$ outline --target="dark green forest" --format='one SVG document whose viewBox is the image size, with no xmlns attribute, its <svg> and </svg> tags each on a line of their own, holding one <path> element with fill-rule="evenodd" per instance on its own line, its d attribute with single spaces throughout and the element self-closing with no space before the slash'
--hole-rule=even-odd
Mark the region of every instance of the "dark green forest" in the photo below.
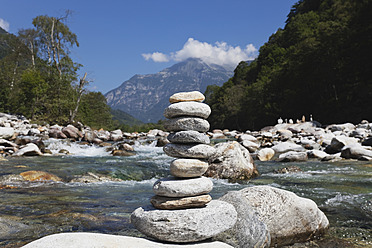
<svg viewBox="0 0 372 248">
<path fill-rule="evenodd" d="M 79 46 L 77 35 L 73 33 L 65 23 L 70 13 L 67 10 L 66 15 L 60 17 L 38 16 L 34 18 L 32 23 L 35 28 L 19 30 L 17 35 L 10 34 L 0 28 L 0 112 L 16 114 L 21 114 L 35 122 L 52 124 L 56 123 L 61 124 L 73 123 L 79 121 L 94 128 L 112 128 L 112 122 L 110 110 L 106 103 L 105 97 L 99 92 L 90 92 L 85 89 L 89 82 L 85 75 L 77 75 L 82 65 L 72 60 L 70 56 L 70 49 Z"/>
<path fill-rule="evenodd" d="M 244 130 L 256 130 L 268 125 L 274 125 L 279 117 L 285 118 L 300 119 L 304 115 L 309 119 L 310 114 L 316 120 L 324 124 L 348 122 L 357 123 L 363 119 L 372 121 L 372 0 L 302 0 L 294 5 L 287 17 L 285 28 L 277 30 L 259 50 L 259 55 L 256 60 L 251 63 L 241 62 L 234 71 L 234 76 L 221 87 L 215 86 L 208 86 L 206 93 L 206 102 L 212 107 L 212 114 L 209 119 L 212 128 L 226 128 Z"/>
</svg>

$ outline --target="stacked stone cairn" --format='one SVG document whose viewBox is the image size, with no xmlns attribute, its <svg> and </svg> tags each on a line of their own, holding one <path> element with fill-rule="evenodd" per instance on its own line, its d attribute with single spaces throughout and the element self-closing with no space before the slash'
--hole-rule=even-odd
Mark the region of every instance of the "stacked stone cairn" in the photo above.
<svg viewBox="0 0 372 248">
<path fill-rule="evenodd" d="M 146 209 L 138 208 L 131 214 L 131 221 L 139 231 L 149 236 L 160 240 L 180 243 L 200 241 L 210 238 L 232 227 L 238 218 L 234 207 L 229 203 L 212 199 L 208 193 L 213 189 L 213 182 L 208 178 L 202 176 L 208 168 L 207 160 L 214 152 L 214 148 L 209 145 L 209 138 L 205 133 L 210 129 L 207 119 L 211 112 L 210 106 L 201 102 L 206 98 L 202 93 L 194 91 L 177 93 L 171 96 L 169 100 L 171 104 L 164 110 L 164 116 L 168 119 L 164 126 L 170 133 L 167 139 L 171 142 L 163 148 L 166 155 L 177 158 L 170 163 L 170 172 L 172 176 L 158 180 L 153 187 L 155 195 L 151 200 L 153 206 Z"/>
</svg>

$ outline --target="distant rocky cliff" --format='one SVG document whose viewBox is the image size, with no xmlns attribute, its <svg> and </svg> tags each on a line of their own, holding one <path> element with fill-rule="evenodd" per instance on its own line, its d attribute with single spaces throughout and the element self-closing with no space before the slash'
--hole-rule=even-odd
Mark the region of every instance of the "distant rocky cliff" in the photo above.
<svg viewBox="0 0 372 248">
<path fill-rule="evenodd" d="M 144 122 L 155 122 L 164 118 L 162 114 L 165 107 L 169 104 L 168 100 L 171 95 L 177 92 L 186 91 L 192 91 L 196 90 L 201 92 L 205 92 L 207 86 L 215 84 L 220 86 L 232 76 L 233 72 L 226 69 L 218 65 L 213 65 L 207 64 L 199 59 L 192 58 L 185 61 L 178 63 L 155 74 L 141 75 L 136 75 L 124 82 L 117 88 L 110 91 L 105 95 L 109 106 L 114 109 L 119 109 L 127 113 Z"/>
</svg>

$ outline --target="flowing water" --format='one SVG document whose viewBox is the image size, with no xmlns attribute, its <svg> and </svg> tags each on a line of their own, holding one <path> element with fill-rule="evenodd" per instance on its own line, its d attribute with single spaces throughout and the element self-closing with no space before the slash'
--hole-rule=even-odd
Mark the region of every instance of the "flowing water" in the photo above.
<svg viewBox="0 0 372 248">
<path fill-rule="evenodd" d="M 138 207 L 149 204 L 149 199 L 153 196 L 152 185 L 156 180 L 169 174 L 169 164 L 172 159 L 164 154 L 161 148 L 150 145 L 135 144 L 136 155 L 129 157 L 112 157 L 102 147 L 63 143 L 52 139 L 47 146 L 55 153 L 62 148 L 69 150 L 72 155 L 56 156 L 8 158 L 8 161 L 0 161 L 0 175 L 17 174 L 29 170 L 39 170 L 49 172 L 62 178 L 66 182 L 15 182 L 0 190 L 0 247 L 18 247 L 43 236 L 54 233 L 82 231 L 135 236 L 142 236 L 129 222 L 130 213 Z M 213 180 L 214 188 L 211 194 L 214 200 L 228 191 L 236 190 L 255 185 L 268 185 L 291 191 L 300 196 L 314 200 L 329 219 L 331 227 L 327 239 L 338 244 L 337 247 L 372 247 L 372 162 L 345 161 L 332 163 L 313 161 L 301 163 L 256 162 L 260 176 L 248 182 L 230 183 L 226 180 Z M 106 175 L 125 180 L 121 182 L 79 183 L 66 183 L 74 177 L 90 172 Z M 287 174 L 274 174 L 275 169 L 295 165 L 301 168 L 302 172 Z"/>
</svg>

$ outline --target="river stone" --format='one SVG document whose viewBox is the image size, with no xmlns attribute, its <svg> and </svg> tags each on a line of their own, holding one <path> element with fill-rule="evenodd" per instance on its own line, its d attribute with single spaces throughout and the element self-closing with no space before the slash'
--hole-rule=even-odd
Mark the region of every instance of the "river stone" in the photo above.
<svg viewBox="0 0 372 248">
<path fill-rule="evenodd" d="M 282 142 L 272 147 L 273 150 L 277 153 L 284 153 L 290 151 L 296 151 L 300 152 L 305 151 L 305 147 L 304 149 L 301 145 L 298 145 L 292 142 L 288 141 L 286 142 Z"/>
<path fill-rule="evenodd" d="M 19 147 L 21 148 L 12 155 L 16 156 L 41 156 L 42 154 L 39 148 L 36 144 L 32 143 L 29 143 L 21 147 Z"/>
<path fill-rule="evenodd" d="M 164 111 L 164 117 L 168 118 L 168 119 L 180 116 L 193 116 L 202 118 L 207 119 L 211 113 L 211 109 L 207 104 L 198 102 L 178 102 L 180 103 L 175 103 L 168 106 Z"/>
<path fill-rule="evenodd" d="M 119 181 L 123 181 L 122 179 L 116 178 L 106 175 L 95 173 L 89 172 L 88 171 L 86 175 L 73 176 L 75 177 L 69 181 L 71 182 L 69 183 L 89 183 L 106 182 Z"/>
<path fill-rule="evenodd" d="M 308 157 L 306 152 L 300 152 L 290 151 L 279 155 L 279 161 L 284 162 L 304 161 L 307 161 Z"/>
<path fill-rule="evenodd" d="M 320 150 L 313 149 L 315 150 L 311 150 L 307 152 L 309 158 L 315 158 L 322 159 L 327 156 L 329 155 L 325 152 Z"/>
<path fill-rule="evenodd" d="M 185 131 L 192 130 L 202 132 L 206 132 L 209 130 L 210 126 L 208 121 L 204 119 L 196 117 L 178 117 L 176 118 L 170 119 L 165 121 L 164 124 L 164 128 L 168 131 Z"/>
<path fill-rule="evenodd" d="M 242 145 L 250 151 L 248 152 L 252 152 L 252 153 L 258 150 L 260 146 L 260 145 L 254 142 L 247 140 L 243 140 L 240 144 Z"/>
<path fill-rule="evenodd" d="M 1 139 L 0 137 L 0 146 L 9 147 L 17 147 L 17 144 L 4 139 Z"/>
<path fill-rule="evenodd" d="M 115 142 L 119 141 L 123 139 L 123 134 L 121 130 L 119 129 L 115 130 L 110 132 L 110 140 Z"/>
<path fill-rule="evenodd" d="M 86 130 L 84 134 L 84 140 L 90 143 L 93 143 L 96 138 L 97 138 L 96 134 L 92 131 L 90 130 Z"/>
<path fill-rule="evenodd" d="M 359 144 L 355 144 L 353 145 L 346 146 L 342 149 L 341 153 L 341 157 L 343 158 L 350 159 L 354 159 L 371 160 L 372 158 L 372 151 L 366 149 Z M 366 159 L 362 157 L 366 157 L 368 159 Z"/>
<path fill-rule="evenodd" d="M 141 232 L 149 236 L 160 240 L 180 243 L 201 241 L 212 237 L 232 227 L 236 223 L 237 217 L 237 213 L 233 205 L 226 202 L 216 200 L 212 200 L 203 208 L 184 209 L 175 211 L 171 210 L 154 210 L 152 207 L 145 210 L 141 207 L 136 209 L 131 216 L 131 223 Z"/>
<path fill-rule="evenodd" d="M 247 141 L 245 140 L 259 144 L 261 142 L 257 140 L 258 139 L 253 136 L 248 134 L 241 134 L 238 138 L 238 140 L 236 141 L 240 142 Z"/>
<path fill-rule="evenodd" d="M 154 183 L 153 188 L 155 194 L 160 196 L 175 197 L 183 197 L 200 195 L 209 193 L 213 189 L 213 185 L 212 181 L 208 178 L 204 177 L 193 178 L 187 179 L 183 179 L 172 177 L 163 178 L 158 180 Z"/>
<path fill-rule="evenodd" d="M 233 205 L 237 212 L 237 221 L 235 225 L 230 229 L 220 234 L 212 239 L 228 243 L 234 247 L 244 248 L 251 247 L 269 247 L 270 243 L 270 234 L 268 229 L 266 225 L 261 221 L 259 219 L 253 208 L 251 207 L 250 203 L 244 196 L 241 192 L 237 191 L 230 191 L 219 199 L 219 200 L 227 202 Z"/>
<path fill-rule="evenodd" d="M 67 137 L 62 131 L 61 127 L 60 127 L 56 125 L 55 125 L 48 129 L 48 131 L 49 137 L 53 138 L 62 139 L 66 139 Z"/>
<path fill-rule="evenodd" d="M 76 127 L 72 125 L 69 125 L 67 126 L 63 128 L 62 127 L 62 132 L 69 138 L 78 139 L 79 137 L 82 138 L 83 136 L 80 131 Z"/>
<path fill-rule="evenodd" d="M 327 146 L 325 152 L 326 152 L 330 154 L 334 154 L 340 152 L 344 146 L 353 145 L 358 144 L 358 139 L 352 137 L 348 137 L 341 135 L 333 137 L 329 146 Z"/>
<path fill-rule="evenodd" d="M 12 137 L 14 135 L 15 131 L 13 128 L 9 127 L 0 127 L 0 138 L 8 139 Z"/>
<path fill-rule="evenodd" d="M 209 159 L 209 167 L 204 175 L 209 177 L 225 179 L 236 180 L 244 180 L 252 178 L 258 175 L 258 172 L 253 160 L 248 150 L 241 145 L 237 141 L 233 141 L 229 142 L 218 143 L 215 147 L 216 151 Z"/>
<path fill-rule="evenodd" d="M 182 209 L 198 207 L 203 207 L 212 200 L 211 196 L 206 194 L 206 195 L 193 196 L 189 197 L 170 197 L 156 196 L 152 197 L 150 201 L 155 208 L 160 209 Z"/>
<path fill-rule="evenodd" d="M 196 177 L 201 176 L 205 173 L 208 168 L 208 163 L 198 159 L 176 159 L 171 162 L 170 167 L 170 174 L 176 177 Z"/>
<path fill-rule="evenodd" d="M 205 242 L 197 244 L 180 245 L 176 244 L 166 244 L 158 242 L 152 241 L 142 238 L 135 237 L 114 235 L 95 233 L 91 233 L 85 232 L 81 233 L 77 232 L 73 233 L 61 233 L 49 235 L 34 241 L 22 247 L 25 248 L 73 248 L 77 247 L 82 248 L 104 247 L 107 248 L 178 248 L 176 247 L 185 248 L 234 248 L 229 245 L 221 242 Z"/>
<path fill-rule="evenodd" d="M 47 172 L 41 171 L 26 171 L 19 174 L 27 181 L 54 181 L 59 182 L 63 180 L 57 176 Z"/>
<path fill-rule="evenodd" d="M 208 144 L 210 143 L 210 139 L 209 138 L 206 134 L 195 131 L 178 131 L 180 132 L 170 133 L 167 138 L 170 142 L 175 143 L 195 143 Z"/>
<path fill-rule="evenodd" d="M 268 161 L 272 159 L 275 154 L 275 151 L 273 149 L 269 148 L 264 148 L 260 150 L 259 150 L 257 154 L 257 158 L 261 161 Z"/>
<path fill-rule="evenodd" d="M 271 238 L 271 246 L 279 247 L 285 245 L 304 242 L 316 237 L 325 233 L 329 225 L 329 221 L 325 215 L 317 206 L 315 202 L 309 199 L 300 197 L 291 192 L 284 190 L 268 186 L 255 186 L 253 187 L 248 187 L 240 190 L 249 202 L 257 214 L 259 219 L 266 224 L 269 230 Z"/>
<path fill-rule="evenodd" d="M 189 145 L 191 144 L 175 144 L 169 143 L 171 144 L 168 144 L 163 147 L 163 151 L 169 156 L 173 157 L 196 158 L 206 159 L 213 155 L 215 151 L 215 148 L 205 144 Z"/>
<path fill-rule="evenodd" d="M 200 92 L 196 91 L 192 91 L 190 92 L 182 92 L 176 93 L 171 96 L 170 95 L 169 102 L 172 103 L 182 102 L 191 101 L 198 102 L 202 102 L 205 100 L 205 96 Z"/>
</svg>

